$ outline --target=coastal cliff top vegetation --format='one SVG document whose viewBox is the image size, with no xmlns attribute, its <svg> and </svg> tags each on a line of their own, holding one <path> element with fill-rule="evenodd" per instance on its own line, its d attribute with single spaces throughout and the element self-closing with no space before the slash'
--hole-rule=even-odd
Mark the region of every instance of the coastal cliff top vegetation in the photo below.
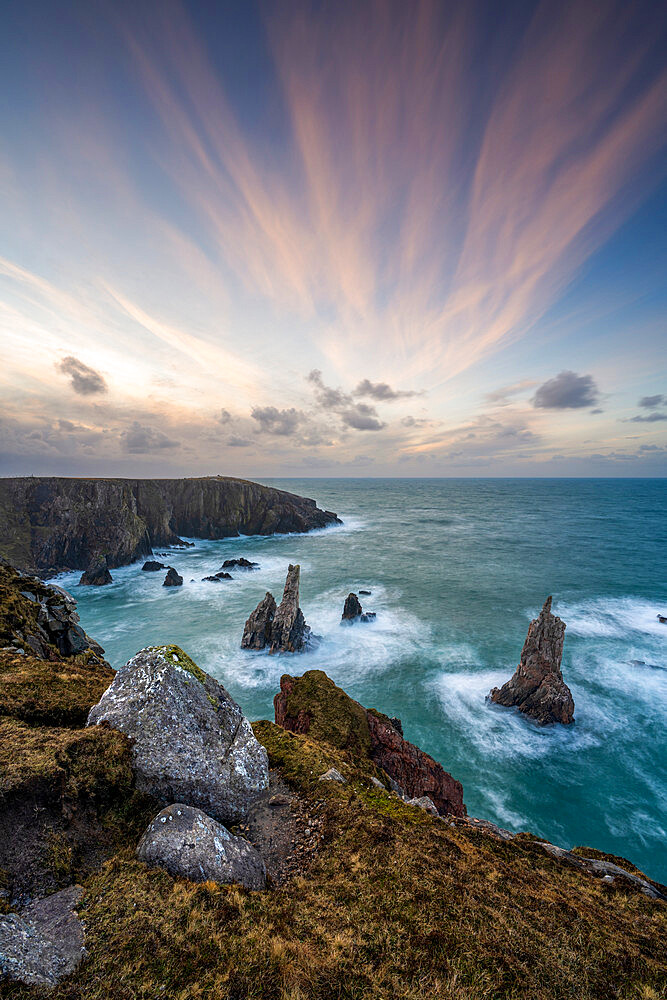
<svg viewBox="0 0 667 1000">
<path fill-rule="evenodd" d="M 133 788 L 130 742 L 107 727 L 84 728 L 85 714 L 114 676 L 107 666 L 81 657 L 40 658 L 4 651 L 0 655 L 1 860 L 4 909 L 11 908 L 18 885 L 43 891 L 78 882 L 85 889 L 79 912 L 85 926 L 88 957 L 76 972 L 51 990 L 8 983 L 0 984 L 0 995 L 15 1000 L 100 1000 L 168 997 L 177 1000 L 260 997 L 275 1000 L 336 1000 L 351 998 L 560 1000 L 659 1000 L 667 977 L 667 904 L 644 895 L 628 881 L 596 879 L 545 853 L 537 839 L 526 833 L 506 842 L 466 820 L 440 819 L 408 805 L 372 782 L 378 772 L 348 737 L 332 741 L 324 727 L 299 736 L 265 720 L 253 724 L 255 735 L 268 751 L 270 770 L 291 792 L 318 832 L 315 845 L 299 857 L 291 878 L 260 893 L 208 882 L 197 884 L 148 868 L 135 857 L 136 843 L 156 804 Z M 345 778 L 345 784 L 318 780 L 332 766 Z M 635 872 L 631 864 L 587 848 L 580 853 L 614 861 Z M 15 609 L 28 601 L 16 590 Z"/>
</svg>

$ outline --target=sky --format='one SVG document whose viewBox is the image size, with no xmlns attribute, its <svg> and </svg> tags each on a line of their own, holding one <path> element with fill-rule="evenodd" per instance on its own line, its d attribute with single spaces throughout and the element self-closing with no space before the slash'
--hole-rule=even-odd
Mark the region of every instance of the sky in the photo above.
<svg viewBox="0 0 667 1000">
<path fill-rule="evenodd" d="M 0 475 L 478 476 L 664 476 L 667 472 L 667 156 L 667 12 L 659 3 L 392 0 L 179 3 L 169 0 L 50 2 L 5 0 L 0 15 Z"/>
</svg>

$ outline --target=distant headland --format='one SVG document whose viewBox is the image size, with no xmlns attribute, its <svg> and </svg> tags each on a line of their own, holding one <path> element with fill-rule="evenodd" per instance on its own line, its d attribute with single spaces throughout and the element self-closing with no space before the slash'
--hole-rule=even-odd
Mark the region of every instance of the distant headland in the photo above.
<svg viewBox="0 0 667 1000">
<path fill-rule="evenodd" d="M 47 576 L 67 570 L 85 569 L 97 558 L 104 557 L 109 568 L 121 566 L 152 553 L 153 547 L 184 544 L 181 536 L 214 539 L 239 536 L 304 532 L 341 523 L 335 513 L 320 509 L 314 500 L 245 480 L 230 477 L 217 476 L 200 478 L 154 479 L 23 477 L 0 479 L 0 554 L 22 570 Z"/>
</svg>

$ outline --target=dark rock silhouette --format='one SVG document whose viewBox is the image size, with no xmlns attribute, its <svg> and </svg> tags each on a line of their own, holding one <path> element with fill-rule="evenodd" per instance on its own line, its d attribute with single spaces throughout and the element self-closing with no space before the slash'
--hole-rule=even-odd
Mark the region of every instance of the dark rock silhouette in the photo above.
<svg viewBox="0 0 667 1000">
<path fill-rule="evenodd" d="M 667 624 L 667 616 L 665 616 L 659 614 L 657 615 L 658 621 L 662 624 Z"/>
<path fill-rule="evenodd" d="M 224 570 L 235 568 L 250 570 L 254 570 L 260 568 L 258 563 L 250 561 L 243 557 L 240 558 L 228 559 L 223 562 L 221 569 Z"/>
<path fill-rule="evenodd" d="M 348 622 L 360 621 L 365 622 L 372 621 L 376 616 L 375 612 L 370 612 L 364 613 L 360 602 L 356 594 L 350 593 L 345 601 L 341 621 Z"/>
<path fill-rule="evenodd" d="M 169 567 L 162 586 L 170 587 L 179 586 L 183 585 L 183 577 L 179 575 L 173 567 Z"/>
<path fill-rule="evenodd" d="M 371 596 L 371 591 L 367 590 L 360 589 L 358 594 L 365 596 Z"/>
<path fill-rule="evenodd" d="M 428 796 L 441 814 L 466 815 L 462 787 L 437 761 L 402 737 L 400 720 L 392 719 L 373 709 L 367 709 L 351 698 L 321 670 L 310 670 L 301 677 L 282 675 L 280 692 L 274 698 L 275 722 L 287 730 L 330 743 L 338 748 L 367 757 L 388 775 L 390 784 L 407 800 Z"/>
<path fill-rule="evenodd" d="M 106 557 L 100 555 L 91 561 L 88 567 L 81 576 L 79 581 L 79 585 L 92 586 L 103 586 L 112 582 L 112 577 L 109 571 Z"/>
<path fill-rule="evenodd" d="M 155 572 L 167 568 L 165 565 L 160 562 L 153 560 L 147 560 L 142 567 L 142 571 L 151 572 Z"/>
<path fill-rule="evenodd" d="M 521 655 L 520 662 L 512 678 L 501 687 L 492 689 L 489 696 L 494 703 L 509 707 L 516 706 L 519 710 L 542 724 L 558 723 L 569 724 L 573 722 L 574 710 L 574 701 L 570 690 L 563 680 L 561 666 L 565 629 L 565 623 L 551 612 L 551 595 L 546 601 L 539 616 L 531 622 Z"/>
<path fill-rule="evenodd" d="M 275 600 L 270 592 L 266 592 L 266 594 L 246 621 L 241 644 L 242 648 L 260 650 L 265 648 L 270 643 L 272 626 L 276 608 Z"/>
<path fill-rule="evenodd" d="M 202 582 L 210 581 L 211 582 L 220 582 L 224 580 L 231 580 L 234 578 L 228 572 L 220 571 L 212 575 L 202 578 Z"/>
</svg>

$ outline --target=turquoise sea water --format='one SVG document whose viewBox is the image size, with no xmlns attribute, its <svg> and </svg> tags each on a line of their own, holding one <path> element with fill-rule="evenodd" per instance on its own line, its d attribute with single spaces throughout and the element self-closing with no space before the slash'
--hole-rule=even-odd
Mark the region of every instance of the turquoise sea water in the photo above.
<svg viewBox="0 0 667 1000">
<path fill-rule="evenodd" d="M 514 831 L 528 830 L 564 847 L 584 844 L 627 857 L 653 877 L 667 882 L 667 628 L 655 616 L 667 613 L 667 480 L 350 480 L 311 479 L 264 481 L 313 498 L 343 518 L 345 526 L 300 536 L 198 541 L 194 549 L 169 553 L 168 560 L 186 579 L 182 589 L 162 588 L 163 573 L 142 574 L 139 563 L 113 571 L 114 584 L 102 589 L 76 587 L 79 573 L 59 578 L 77 597 L 83 626 L 105 646 L 111 666 L 118 666 L 144 645 L 168 642 L 181 644 L 203 668 L 224 682 L 250 718 L 273 717 L 272 700 L 282 674 L 320 667 L 358 701 L 402 718 L 406 737 L 430 752 L 462 783 L 469 814 L 489 819 Z M 554 595 L 554 610 L 567 624 L 562 672 L 576 699 L 575 725 L 540 728 L 513 711 L 487 704 L 489 688 L 505 681 L 516 667 L 528 625 L 549 593 Z M 323 639 L 318 649 L 303 655 L 273 657 L 238 649 L 245 619 L 268 588 L 279 600 L 288 562 L 302 565 L 301 604 L 309 624 Z M 362 588 L 373 592 L 361 602 L 378 616 L 374 624 L 342 627 L 339 623 L 345 595 Z M 260 572 L 236 572 L 234 582 L 215 584 L 199 582 L 235 554 L 260 562 Z"/>
</svg>

